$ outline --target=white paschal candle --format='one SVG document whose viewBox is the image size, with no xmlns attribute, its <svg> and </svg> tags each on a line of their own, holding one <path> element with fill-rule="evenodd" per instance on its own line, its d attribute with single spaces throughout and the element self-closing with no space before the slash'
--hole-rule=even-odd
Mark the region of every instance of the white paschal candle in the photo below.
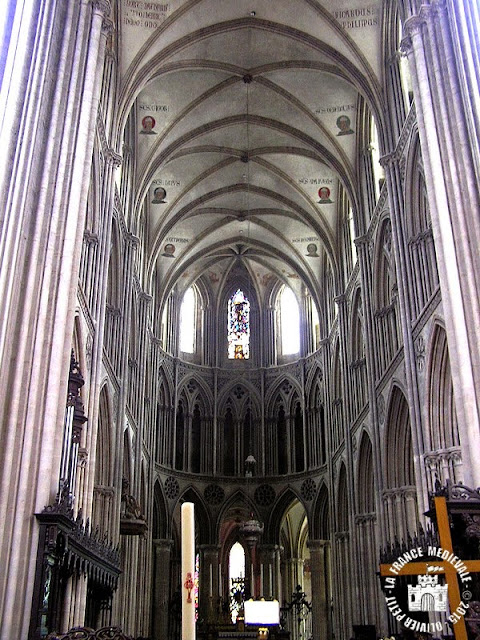
<svg viewBox="0 0 480 640">
<path fill-rule="evenodd" d="M 194 504 L 186 502 L 181 507 L 181 556 L 182 578 L 182 640 L 195 640 L 195 598 L 194 594 L 193 583 L 195 572 L 195 541 L 194 518 Z"/>
</svg>

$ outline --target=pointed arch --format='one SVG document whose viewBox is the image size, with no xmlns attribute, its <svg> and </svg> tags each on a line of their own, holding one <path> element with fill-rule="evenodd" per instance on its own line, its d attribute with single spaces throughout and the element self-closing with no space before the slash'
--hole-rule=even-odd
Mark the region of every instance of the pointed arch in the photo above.
<svg viewBox="0 0 480 640">
<path fill-rule="evenodd" d="M 368 394 L 364 330 L 364 322 L 361 290 L 359 286 L 355 292 L 353 297 L 350 324 L 350 366 L 352 377 L 352 407 L 354 415 L 358 415 L 365 405 Z"/>
<path fill-rule="evenodd" d="M 152 535 L 153 539 L 168 539 L 169 524 L 168 509 L 166 500 L 160 481 L 156 479 L 153 492 L 153 507 L 152 530 Z"/>
<path fill-rule="evenodd" d="M 104 342 L 105 348 L 111 363 L 116 372 L 120 362 L 120 348 L 118 338 L 121 326 L 121 292 L 122 288 L 121 275 L 123 271 L 121 264 L 120 248 L 121 244 L 117 220 L 114 215 L 112 219 L 111 242 L 111 248 L 108 266 L 108 272 L 106 290 Z"/>
<path fill-rule="evenodd" d="M 107 532 L 111 535 L 112 512 L 114 496 L 113 476 L 114 462 L 111 454 L 114 449 L 114 437 L 111 405 L 107 387 L 105 384 L 100 392 L 96 444 L 93 498 L 92 507 L 92 524 L 99 527 L 101 531 Z"/>
<path fill-rule="evenodd" d="M 391 304 L 393 297 L 396 292 L 397 285 L 394 256 L 393 251 L 393 243 L 391 222 L 389 216 L 384 216 L 379 226 L 376 238 L 375 275 L 375 306 L 378 311 Z"/>
<path fill-rule="evenodd" d="M 213 400 L 211 391 L 208 387 L 206 381 L 198 374 L 186 375 L 179 384 L 177 392 L 178 400 L 176 415 L 176 468 L 195 473 L 200 473 L 213 468 L 215 453 L 209 445 L 213 440 Z"/>
<path fill-rule="evenodd" d="M 349 514 L 350 510 L 347 475 L 345 464 L 342 459 L 338 472 L 338 477 L 336 493 L 336 531 L 335 535 L 336 557 L 338 581 L 334 586 L 334 600 L 338 603 L 345 599 L 345 594 L 349 594 L 350 582 L 345 568 L 351 565 L 350 548 L 350 537 Z M 341 616 L 337 616 L 337 624 L 343 636 L 350 627 L 350 610 L 346 609 Z"/>
<path fill-rule="evenodd" d="M 194 286 L 193 284 L 184 292 L 180 306 L 179 321 L 179 353 L 190 354 L 194 354 L 196 349 L 195 330 L 196 324 L 197 298 Z"/>
<path fill-rule="evenodd" d="M 248 352 L 248 361 L 251 366 L 259 365 L 260 361 L 260 298 L 256 289 L 255 282 L 246 268 L 240 264 L 234 264 L 225 280 L 222 290 L 218 297 L 217 318 L 216 330 L 219 337 L 218 343 L 220 351 L 220 362 L 225 366 L 231 366 L 239 363 L 234 360 L 245 360 L 245 356 Z M 233 301 L 238 291 L 245 299 L 243 303 L 238 297 L 237 304 Z M 243 353 L 243 343 L 248 343 L 247 352 Z M 234 354 L 237 345 L 237 355 Z"/>
<path fill-rule="evenodd" d="M 385 216 L 380 223 L 376 239 L 376 251 L 374 267 L 374 293 L 376 340 L 378 347 L 378 374 L 382 375 L 394 357 L 400 345 L 400 332 L 398 312 L 397 278 L 393 247 L 393 242 L 391 222 L 389 217 Z"/>
<path fill-rule="evenodd" d="M 421 149 L 418 132 L 415 130 L 407 161 L 406 179 L 405 208 L 409 264 L 409 271 L 408 288 L 413 318 L 418 318 L 421 313 L 438 289 L 439 281 L 436 255 L 425 179 Z"/>
<path fill-rule="evenodd" d="M 325 333 L 328 334 L 332 327 L 336 316 L 336 306 L 334 301 L 336 296 L 335 276 L 333 267 L 329 258 L 325 253 L 323 264 L 323 284 L 322 291 L 324 314 L 324 321 Z"/>
<path fill-rule="evenodd" d="M 448 479 L 455 484 L 463 481 L 463 470 L 460 443 L 460 439 L 450 363 L 447 336 L 445 328 L 437 322 L 434 327 L 431 343 L 427 376 L 428 384 L 428 410 L 425 465 L 430 490 L 434 489 L 436 480 L 440 482 L 443 487 Z"/>
<path fill-rule="evenodd" d="M 317 468 L 326 462 L 326 437 L 324 388 L 323 379 L 323 370 L 319 367 L 312 367 L 311 377 L 311 382 L 308 386 L 309 390 L 306 411 L 306 428 L 307 445 L 306 449 L 307 461 L 307 469 Z"/>
<path fill-rule="evenodd" d="M 305 506 L 301 498 L 291 487 L 287 487 L 276 499 L 274 505 L 272 506 L 267 526 L 265 527 L 266 531 L 270 537 L 264 539 L 266 543 L 267 541 L 271 544 L 280 544 L 280 539 L 281 523 L 285 516 L 285 514 L 291 505 L 297 502 L 301 503 L 306 513 Z M 272 537 L 274 536 L 279 536 L 276 538 Z"/>
<path fill-rule="evenodd" d="M 292 460 L 293 465 L 291 465 L 296 473 L 303 472 L 305 469 L 305 438 L 304 419 L 303 404 L 300 396 L 294 394 L 291 411 L 292 419 L 292 441 L 293 445 Z"/>
<path fill-rule="evenodd" d="M 284 284 L 280 289 L 277 297 L 276 306 L 278 310 L 277 319 L 278 317 L 277 330 L 280 339 L 277 342 L 277 352 L 283 356 L 289 356 L 300 353 L 300 309 L 296 295 L 290 287 Z"/>
<path fill-rule="evenodd" d="M 306 569 L 309 565 L 310 557 L 310 551 L 307 545 L 309 534 L 308 518 L 303 503 L 297 499 L 290 502 L 284 510 L 283 517 L 280 523 L 280 546 L 282 563 L 285 567 L 282 576 L 282 592 L 289 596 L 297 591 L 299 586 L 301 591 L 307 594 L 307 599 L 311 599 L 311 587 L 310 576 Z M 301 620 L 299 625 L 301 637 L 307 636 L 305 625 L 310 623 L 310 617 L 305 620 Z M 297 621 L 287 614 L 286 627 L 292 632 Z"/>
<path fill-rule="evenodd" d="M 329 492 L 325 482 L 322 482 L 320 486 L 313 506 L 312 527 L 312 538 L 323 540 L 330 540 L 331 534 L 331 526 L 330 507 Z"/>
<path fill-rule="evenodd" d="M 371 514 L 376 511 L 375 498 L 376 493 L 375 489 L 374 476 L 373 449 L 369 434 L 364 430 L 361 436 L 358 458 L 357 483 L 358 489 L 358 514 Z"/>
<path fill-rule="evenodd" d="M 215 534 L 218 540 L 226 539 L 222 531 L 222 527 L 224 522 L 230 521 L 238 523 L 240 518 L 248 518 L 253 514 L 253 518 L 260 520 L 260 515 L 256 504 L 251 496 L 246 493 L 243 489 L 237 489 L 223 504 L 217 518 L 215 526 L 216 530 Z"/>
<path fill-rule="evenodd" d="M 383 455 L 386 484 L 387 489 L 384 494 L 385 509 L 387 516 L 390 538 L 392 542 L 396 537 L 406 539 L 409 534 L 414 534 L 418 529 L 418 517 L 417 496 L 415 484 L 414 453 L 413 449 L 409 408 L 406 398 L 399 386 L 393 385 L 387 412 Z"/>
<path fill-rule="evenodd" d="M 235 379 L 222 390 L 217 401 L 217 412 L 220 436 L 218 454 L 223 461 L 219 468 L 225 468 L 228 476 L 234 473 L 243 473 L 244 463 L 249 454 L 253 455 L 257 460 L 261 459 L 260 439 L 258 435 L 258 427 L 261 423 L 261 401 L 259 393 L 259 384 L 255 385 L 255 380 L 247 380 L 243 379 Z"/>
<path fill-rule="evenodd" d="M 340 349 L 340 341 L 337 336 L 333 346 L 333 356 L 331 366 L 331 411 L 332 423 L 330 431 L 331 437 L 332 453 L 337 450 L 344 440 L 343 409 L 343 396 L 342 373 Z"/>
<path fill-rule="evenodd" d="M 187 433 L 188 400 L 184 389 L 179 395 L 179 396 L 176 408 L 175 421 L 174 455 L 174 468 L 178 470 L 185 470 L 187 459 L 186 447 L 187 445 Z"/>
<path fill-rule="evenodd" d="M 265 398 L 266 412 L 266 440 L 269 444 L 265 451 L 266 463 L 266 473 L 283 475 L 295 469 L 295 462 L 292 456 L 294 433 L 294 424 L 295 398 L 301 398 L 302 394 L 297 381 L 291 376 L 280 377 L 267 393 Z"/>
<path fill-rule="evenodd" d="M 293 393 L 301 394 L 301 389 L 297 381 L 293 375 L 286 374 L 286 375 L 279 378 L 271 386 L 267 391 L 265 397 L 265 402 L 266 410 L 269 414 L 277 403 L 279 398 L 285 403 L 286 407 L 289 407 Z"/>
<path fill-rule="evenodd" d="M 387 415 L 385 443 L 385 464 L 386 480 L 388 488 L 414 485 L 413 451 L 408 402 L 399 386 L 394 386 L 391 396 L 389 409 Z"/>
<path fill-rule="evenodd" d="M 207 410 L 211 411 L 213 403 L 213 397 L 211 389 L 206 380 L 202 376 L 195 373 L 190 374 L 190 371 L 179 383 L 177 389 L 177 394 L 183 394 L 188 404 L 188 409 L 190 412 L 193 408 L 194 404 L 200 402 L 205 408 Z"/>
<path fill-rule="evenodd" d="M 181 494 L 175 506 L 173 518 L 179 531 L 180 529 L 180 506 L 185 502 L 190 502 L 194 504 L 195 530 L 196 545 L 207 544 L 214 544 L 215 542 L 212 537 L 213 527 L 209 511 L 203 499 L 195 487 L 189 486 Z"/>
<path fill-rule="evenodd" d="M 358 513 L 355 518 L 355 524 L 357 543 L 357 566 L 369 567 L 365 573 L 363 587 L 359 595 L 359 605 L 362 611 L 364 620 L 374 623 L 378 612 L 379 602 L 376 580 L 377 555 L 376 551 L 379 545 L 377 538 L 377 508 L 375 498 L 377 494 L 375 485 L 374 470 L 373 448 L 371 440 L 365 428 L 361 435 L 358 458 L 357 478 L 358 494 Z"/>
<path fill-rule="evenodd" d="M 402 20 L 403 2 L 391 2 L 386 4 L 384 9 L 385 13 L 384 26 L 385 24 L 384 51 L 388 110 L 394 130 L 392 133 L 395 140 L 400 135 L 412 100 L 411 91 L 411 84 L 408 67 L 408 60 L 398 54 L 403 37 L 402 26 Z"/>
<path fill-rule="evenodd" d="M 349 515 L 350 509 L 346 467 L 342 460 L 338 474 L 336 507 L 336 511 L 337 531 L 342 532 L 347 532 L 349 529 Z"/>
</svg>

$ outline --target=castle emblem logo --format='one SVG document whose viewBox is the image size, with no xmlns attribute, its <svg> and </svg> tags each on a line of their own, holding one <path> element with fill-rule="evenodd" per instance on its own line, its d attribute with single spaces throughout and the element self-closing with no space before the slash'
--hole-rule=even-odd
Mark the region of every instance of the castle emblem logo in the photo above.
<svg viewBox="0 0 480 640">
<path fill-rule="evenodd" d="M 436 634 L 449 632 L 452 626 L 464 617 L 468 610 L 472 595 L 468 588 L 472 578 L 464 562 L 448 550 L 433 545 L 427 548 L 417 547 L 405 552 L 390 565 L 384 581 L 385 600 L 390 614 L 406 628 L 414 632 Z M 452 574 L 453 568 L 463 589 L 459 604 L 452 610 L 448 592 L 448 573 Z M 416 579 L 417 584 L 407 584 L 397 579 L 402 573 Z M 417 619 L 418 613 L 436 613 L 433 619 L 427 621 Z M 407 594 L 408 610 L 403 606 Z M 417 573 L 415 563 L 423 569 Z M 410 565 L 407 571 L 401 570 Z"/>
<path fill-rule="evenodd" d="M 438 584 L 438 575 L 419 575 L 417 586 L 408 585 L 408 610 L 412 612 L 417 611 L 427 612 L 430 611 L 446 611 L 448 603 L 448 586 Z"/>
</svg>

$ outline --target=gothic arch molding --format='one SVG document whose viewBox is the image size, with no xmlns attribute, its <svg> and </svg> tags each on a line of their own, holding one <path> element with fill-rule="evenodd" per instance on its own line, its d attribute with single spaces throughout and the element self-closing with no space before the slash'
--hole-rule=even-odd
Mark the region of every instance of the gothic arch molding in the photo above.
<svg viewBox="0 0 480 640">
<path fill-rule="evenodd" d="M 311 538 L 325 540 L 330 540 L 331 534 L 330 511 L 330 507 L 329 492 L 326 484 L 324 480 L 322 480 L 319 487 L 314 503 L 313 503 L 311 523 Z"/>
<path fill-rule="evenodd" d="M 294 489 L 288 487 L 278 496 L 271 510 L 266 529 L 269 532 L 277 532 L 278 536 L 280 533 L 282 520 L 290 506 L 295 502 L 299 502 L 303 507 L 306 514 L 308 513 L 303 501 Z M 271 544 L 280 544 L 280 538 L 276 539 L 272 537 L 265 537 L 264 542 Z"/>
</svg>

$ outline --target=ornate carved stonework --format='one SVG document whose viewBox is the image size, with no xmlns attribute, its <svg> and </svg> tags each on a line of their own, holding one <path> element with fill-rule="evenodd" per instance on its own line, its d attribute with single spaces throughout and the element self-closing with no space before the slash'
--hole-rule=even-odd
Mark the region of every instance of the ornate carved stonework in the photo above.
<svg viewBox="0 0 480 640">
<path fill-rule="evenodd" d="M 276 496 L 274 488 L 271 485 L 265 484 L 258 486 L 255 491 L 254 498 L 256 503 L 260 506 L 270 506 L 274 501 Z"/>
<path fill-rule="evenodd" d="M 128 636 L 122 631 L 120 627 L 107 626 L 97 630 L 96 631 L 88 627 L 74 627 L 64 634 L 50 633 L 45 640 L 133 640 L 132 636 Z"/>
<path fill-rule="evenodd" d="M 174 499 L 178 497 L 179 491 L 179 485 L 177 479 L 172 476 L 168 476 L 165 481 L 165 492 L 168 499 Z"/>
<path fill-rule="evenodd" d="M 129 487 L 128 481 L 124 478 L 122 482 L 121 510 L 120 517 L 120 535 L 144 535 L 146 532 L 148 527 L 144 516 L 136 499 L 128 493 Z"/>
<path fill-rule="evenodd" d="M 317 489 L 315 481 L 311 478 L 307 478 L 301 485 L 301 494 L 303 499 L 307 501 L 312 501 L 316 494 L 316 489 Z"/>
<path fill-rule="evenodd" d="M 385 418 L 385 400 L 382 394 L 378 398 L 377 403 L 378 419 L 380 424 L 384 424 Z"/>
<path fill-rule="evenodd" d="M 63 490 L 58 494 L 55 503 L 46 507 L 42 512 L 36 515 L 40 527 L 38 557 L 37 562 L 39 569 L 35 581 L 32 614 L 32 628 L 41 626 L 48 631 L 59 627 L 60 613 L 56 607 L 56 603 L 60 599 L 65 588 L 64 576 L 73 574 L 85 577 L 100 587 L 111 598 L 117 587 L 120 571 L 120 551 L 98 528 L 92 530 L 89 520 L 84 521 L 81 512 L 74 519 L 72 504 L 72 498 L 66 484 Z M 67 636 L 78 638 L 90 636 Z"/>
<path fill-rule="evenodd" d="M 417 368 L 419 372 L 423 371 L 425 366 L 425 352 L 426 350 L 425 345 L 425 341 L 423 336 L 419 336 L 415 343 L 415 353 L 417 365 Z"/>
<path fill-rule="evenodd" d="M 204 493 L 205 499 L 207 503 L 211 505 L 216 506 L 220 504 L 224 501 L 225 497 L 225 492 L 223 488 L 219 485 L 215 484 L 210 484 L 205 488 Z"/>
</svg>

